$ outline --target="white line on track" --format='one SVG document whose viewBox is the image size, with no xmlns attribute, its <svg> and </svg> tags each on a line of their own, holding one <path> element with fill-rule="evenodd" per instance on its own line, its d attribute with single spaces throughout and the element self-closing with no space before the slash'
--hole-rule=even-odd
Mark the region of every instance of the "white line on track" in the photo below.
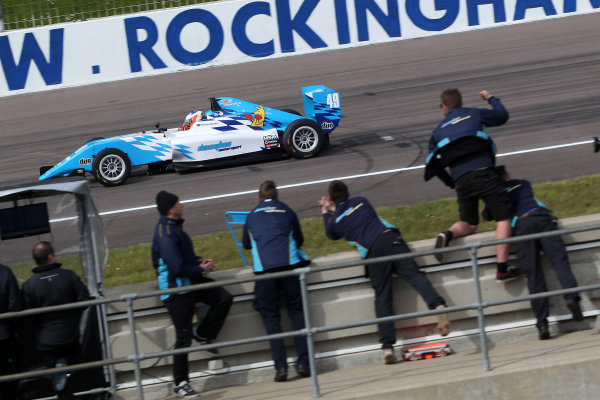
<svg viewBox="0 0 600 400">
<path fill-rule="evenodd" d="M 278 189 L 284 189 L 319 184 L 329 182 L 336 179 L 341 180 L 347 180 L 380 175 L 423 169 L 424 165 L 410 167 L 393 169 L 373 172 L 318 180 L 300 183 L 278 186 Z M 517 151 L 508 153 L 498 154 L 496 158 L 536 152 L 546 151 L 582 145 L 592 144 L 594 140 L 588 140 L 579 142 L 537 148 Z M 198 198 L 186 200 L 181 200 L 181 203 L 191 203 L 211 200 L 257 193 L 255 189 L 251 190 Z M 155 208 L 156 204 L 129 208 L 98 213 L 101 216 L 138 211 Z M 52 220 L 49 222 L 59 222 L 76 219 L 74 216 L 68 218 L 64 218 Z"/>
</svg>

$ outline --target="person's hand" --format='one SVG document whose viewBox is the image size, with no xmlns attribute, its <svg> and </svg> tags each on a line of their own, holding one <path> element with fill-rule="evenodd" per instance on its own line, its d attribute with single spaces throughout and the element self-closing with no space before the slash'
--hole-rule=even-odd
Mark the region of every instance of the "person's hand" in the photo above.
<svg viewBox="0 0 600 400">
<path fill-rule="evenodd" d="M 486 90 L 482 90 L 480 93 L 481 98 L 486 101 L 487 101 L 493 96 Z"/>
<path fill-rule="evenodd" d="M 331 213 L 335 212 L 336 208 L 335 203 L 331 200 L 329 196 L 324 196 L 317 202 L 320 207 L 323 214 L 327 213 Z"/>
<path fill-rule="evenodd" d="M 204 270 L 204 274 L 207 275 L 211 272 L 213 271 L 213 270 L 216 266 L 212 259 L 201 259 L 200 262 L 199 267 L 200 267 Z"/>
</svg>

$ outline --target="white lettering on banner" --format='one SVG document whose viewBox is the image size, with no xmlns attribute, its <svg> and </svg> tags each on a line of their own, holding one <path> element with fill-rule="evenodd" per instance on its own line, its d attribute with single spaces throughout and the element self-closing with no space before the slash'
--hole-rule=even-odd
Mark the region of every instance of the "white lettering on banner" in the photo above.
<svg viewBox="0 0 600 400">
<path fill-rule="evenodd" d="M 0 96 L 124 79 L 208 66 L 223 65 L 298 54 L 454 32 L 600 11 L 600 0 L 295 0 L 231 0 L 128 16 L 121 16 L 76 23 L 9 32 L 0 36 Z"/>
</svg>

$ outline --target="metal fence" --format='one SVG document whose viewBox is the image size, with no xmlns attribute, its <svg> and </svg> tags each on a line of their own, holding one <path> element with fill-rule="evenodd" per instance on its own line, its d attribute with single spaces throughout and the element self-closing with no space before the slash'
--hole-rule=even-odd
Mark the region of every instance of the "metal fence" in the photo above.
<svg viewBox="0 0 600 400">
<path fill-rule="evenodd" d="M 172 8 L 216 1 L 216 0 L 108 0 L 101 1 L 67 0 L 0 0 L 0 31 L 36 27 L 60 23 L 81 21 L 124 14 L 144 12 L 168 8 Z"/>
<path fill-rule="evenodd" d="M 486 336 L 484 309 L 491 307 L 578 292 L 584 292 L 600 289 L 600 284 L 590 285 L 492 301 L 483 301 L 479 276 L 479 264 L 477 254 L 477 249 L 504 243 L 512 243 L 558 235 L 570 234 L 600 229 L 600 224 L 594 226 L 566 229 L 485 242 L 477 242 L 445 248 L 370 259 L 371 263 L 465 250 L 469 250 L 476 299 L 475 303 L 447 307 L 442 310 L 433 310 L 396 315 L 388 317 L 365 320 L 357 322 L 325 326 L 313 326 L 308 299 L 307 274 L 363 265 L 363 260 L 353 262 L 313 268 L 306 267 L 290 271 L 190 286 L 189 290 L 198 290 L 289 276 L 298 276 L 301 284 L 301 291 L 304 310 L 305 328 L 301 330 L 186 348 L 148 354 L 139 354 L 134 308 L 134 301 L 166 294 L 174 294 L 180 292 L 182 288 L 177 288 L 140 294 L 132 293 L 115 298 L 108 298 L 58 306 L 26 310 L 21 312 L 0 314 L 0 319 L 5 319 L 38 314 L 47 312 L 101 305 L 125 301 L 131 337 L 131 355 L 51 369 L 0 376 L 0 382 L 37 377 L 54 373 L 61 373 L 92 368 L 105 367 L 126 363 L 133 363 L 136 382 L 138 399 L 144 399 L 141 375 L 141 361 L 174 355 L 247 344 L 302 335 L 307 338 L 312 385 L 312 397 L 321 397 L 315 360 L 314 335 L 321 333 L 387 322 L 454 312 L 472 310 L 477 310 L 483 370 L 487 371 L 491 369 Z M 117 388 L 100 388 L 76 395 L 106 392 L 114 394 Z"/>
</svg>

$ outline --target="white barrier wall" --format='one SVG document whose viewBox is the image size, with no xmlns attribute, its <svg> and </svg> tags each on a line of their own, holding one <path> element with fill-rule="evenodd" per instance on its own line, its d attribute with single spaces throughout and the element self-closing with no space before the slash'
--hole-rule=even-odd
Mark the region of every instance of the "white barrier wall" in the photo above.
<svg viewBox="0 0 600 400">
<path fill-rule="evenodd" d="M 230 0 L 187 7 L 9 32 L 0 36 L 0 96 L 10 95 L 111 81 L 205 67 L 232 64 L 263 59 L 456 32 L 600 11 L 600 0 L 261 0 Z"/>
</svg>

